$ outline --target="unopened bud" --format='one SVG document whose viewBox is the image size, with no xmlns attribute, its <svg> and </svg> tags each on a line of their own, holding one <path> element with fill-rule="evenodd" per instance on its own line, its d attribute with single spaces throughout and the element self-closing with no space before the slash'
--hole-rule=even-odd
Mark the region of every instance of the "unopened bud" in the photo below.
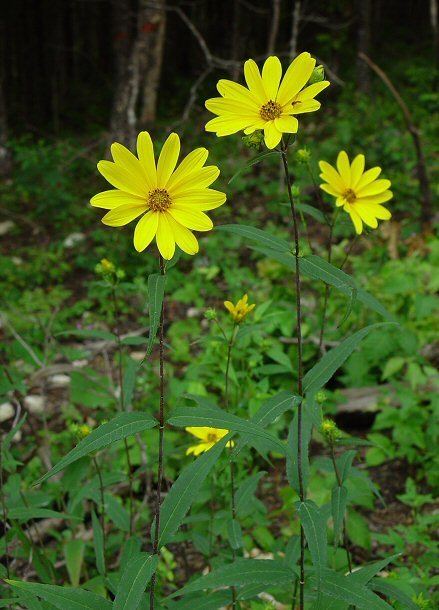
<svg viewBox="0 0 439 610">
<path fill-rule="evenodd" d="M 341 436 L 341 432 L 334 421 L 330 419 L 324 419 L 321 426 L 320 431 L 326 441 L 329 445 L 333 445 Z"/>
<path fill-rule="evenodd" d="M 209 308 L 205 311 L 204 316 L 207 320 L 216 320 L 217 318 L 217 314 L 215 309 L 213 308 Z"/>
<path fill-rule="evenodd" d="M 264 138 L 264 134 L 262 131 L 258 130 L 249 135 L 242 136 L 243 143 L 249 148 L 259 150 L 263 144 Z"/>
<path fill-rule="evenodd" d="M 311 85 L 322 81 L 325 79 L 325 74 L 323 65 L 319 65 L 314 68 L 310 78 L 307 84 L 307 85 Z"/>
</svg>

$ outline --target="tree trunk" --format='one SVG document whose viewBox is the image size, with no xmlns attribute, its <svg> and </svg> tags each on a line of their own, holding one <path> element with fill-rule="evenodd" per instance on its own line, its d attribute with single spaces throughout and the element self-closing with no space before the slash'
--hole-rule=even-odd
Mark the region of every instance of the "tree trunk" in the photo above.
<svg viewBox="0 0 439 610">
<path fill-rule="evenodd" d="M 140 120 L 142 125 L 147 125 L 155 120 L 156 116 L 157 102 L 158 92 L 161 74 L 163 56 L 165 37 L 166 21 L 165 0 L 157 0 L 156 7 L 152 8 L 145 7 L 142 11 L 139 35 L 142 37 L 142 48 L 140 60 L 140 64 L 142 77 L 142 103 Z"/>
<path fill-rule="evenodd" d="M 371 0 L 356 0 L 356 8 L 358 24 L 357 39 L 357 47 L 358 53 L 369 55 L 370 51 L 371 35 Z M 366 94 L 370 93 L 370 72 L 366 64 L 360 59 L 358 59 L 356 68 L 357 72 L 357 87 L 359 91 Z"/>
<path fill-rule="evenodd" d="M 299 27 L 301 15 L 301 0 L 295 0 L 293 9 L 292 14 L 292 22 L 291 35 L 289 48 L 289 52 L 290 62 L 294 59 L 297 53 L 297 45 L 298 41 Z"/>
<path fill-rule="evenodd" d="M 267 46 L 267 56 L 273 55 L 275 51 L 278 32 L 279 31 L 280 11 L 280 0 L 273 0 L 273 4 L 272 17 L 268 39 Z"/>
</svg>

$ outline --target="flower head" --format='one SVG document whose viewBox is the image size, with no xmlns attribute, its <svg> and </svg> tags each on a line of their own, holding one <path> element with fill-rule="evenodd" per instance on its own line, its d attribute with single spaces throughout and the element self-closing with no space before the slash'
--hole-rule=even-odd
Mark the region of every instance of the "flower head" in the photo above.
<svg viewBox="0 0 439 610">
<path fill-rule="evenodd" d="M 240 323 L 255 307 L 255 304 L 248 305 L 248 296 L 246 293 L 235 305 L 229 301 L 225 301 L 224 304 L 225 308 L 229 311 L 233 319 L 236 323 Z"/>
<path fill-rule="evenodd" d="M 320 430 L 321 433 L 329 444 L 332 445 L 341 437 L 341 433 L 336 424 L 333 420 L 329 419 L 324 419 L 321 425 Z"/>
<path fill-rule="evenodd" d="M 341 207 L 349 214 L 354 225 L 357 234 L 361 234 L 363 229 L 363 223 L 372 228 L 376 228 L 378 224 L 377 220 L 388 220 L 392 215 L 382 204 L 391 199 L 393 195 L 390 190 L 391 182 L 386 179 L 377 179 L 381 171 L 381 167 L 374 167 L 364 172 L 366 158 L 361 154 L 357 155 L 350 164 L 347 152 L 341 151 L 337 158 L 337 169 L 325 161 L 320 161 L 319 165 L 322 172 L 320 176 L 324 182 L 320 188 L 336 198 L 336 206 Z"/>
<path fill-rule="evenodd" d="M 294 59 L 282 79 L 282 68 L 280 60 L 275 56 L 268 57 L 264 64 L 261 74 L 256 63 L 250 59 L 244 63 L 244 74 L 247 87 L 228 80 L 220 80 L 216 86 L 221 97 L 206 100 L 206 108 L 218 116 L 206 123 L 206 130 L 214 132 L 219 136 L 225 136 L 243 130 L 246 135 L 252 134 L 255 130 L 264 129 L 265 144 L 270 150 L 278 145 L 284 133 L 296 133 L 298 129 L 298 120 L 294 115 L 318 110 L 321 104 L 313 98 L 329 85 L 328 81 L 318 82 L 305 87 L 311 77 L 316 63 L 309 53 L 305 52 Z"/>
<path fill-rule="evenodd" d="M 177 165 L 180 149 L 180 139 L 176 133 L 171 133 L 164 144 L 156 165 L 151 137 L 148 132 L 140 132 L 137 141 L 137 157 L 121 144 L 113 143 L 110 149 L 115 162 L 105 161 L 98 162 L 98 171 L 116 188 L 95 195 L 91 200 L 91 205 L 109 210 L 102 220 L 104 224 L 111 226 L 122 226 L 140 217 L 134 232 L 134 245 L 137 251 L 141 252 L 156 238 L 158 248 L 163 258 L 170 260 L 174 254 L 176 244 L 185 252 L 192 255 L 198 252 L 199 245 L 191 230 L 207 231 L 213 228 L 212 220 L 203 212 L 221 206 L 227 198 L 224 193 L 208 188 L 218 177 L 219 169 L 215 166 L 204 166 L 209 152 L 204 148 L 198 148 L 190 153 Z"/>
<path fill-rule="evenodd" d="M 230 430 L 207 427 L 186 427 L 186 431 L 198 438 L 200 441 L 197 445 L 193 445 L 187 449 L 186 454 L 188 455 L 192 453 L 196 456 L 210 449 L 227 434 L 228 434 Z M 229 441 L 226 446 L 231 448 L 233 445 L 233 441 Z"/>
</svg>

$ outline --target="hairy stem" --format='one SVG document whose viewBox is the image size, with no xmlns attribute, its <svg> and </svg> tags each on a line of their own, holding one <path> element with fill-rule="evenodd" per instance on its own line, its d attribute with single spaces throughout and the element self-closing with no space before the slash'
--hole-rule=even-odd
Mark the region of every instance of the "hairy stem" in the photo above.
<svg viewBox="0 0 439 610">
<path fill-rule="evenodd" d="M 93 456 L 93 461 L 97 475 L 99 480 L 100 502 L 100 521 L 102 530 L 103 542 L 104 571 L 104 576 L 108 575 L 106 574 L 106 543 L 105 520 L 105 507 L 104 488 L 102 474 L 97 458 Z"/>
<path fill-rule="evenodd" d="M 153 545 L 153 555 L 159 555 L 158 543 L 159 543 L 160 518 L 161 500 L 161 490 L 164 473 L 164 425 L 165 421 L 164 414 L 164 329 L 165 300 L 163 297 L 160 319 L 159 330 L 159 366 L 160 388 L 159 423 L 159 447 L 157 477 L 157 486 L 155 508 L 155 529 Z M 150 594 L 150 610 L 154 610 L 155 598 L 155 589 L 157 577 L 157 573 L 155 571 L 151 579 Z M 161 275 L 165 276 L 165 267 L 163 257 L 159 254 L 160 270 Z"/>
<path fill-rule="evenodd" d="M 285 176 L 293 224 L 293 231 L 295 266 L 296 311 L 297 356 L 298 380 L 298 395 L 303 398 L 303 367 L 302 344 L 302 335 L 301 290 L 301 286 L 299 262 L 299 234 L 297 214 L 292 192 L 291 178 L 288 165 L 287 150 L 287 144 L 282 140 L 281 153 Z M 302 432 L 303 424 L 302 420 L 303 400 L 298 404 L 298 436 L 297 440 L 298 446 L 298 467 L 299 497 L 301 502 L 305 501 L 306 497 L 303 480 L 302 447 Z M 304 609 L 305 561 L 305 538 L 303 528 L 301 524 L 300 535 L 300 564 L 299 603 L 300 610 Z"/>
<path fill-rule="evenodd" d="M 346 553 L 347 561 L 348 565 L 349 573 L 352 573 L 352 564 L 351 555 L 348 536 L 347 537 L 346 520 L 344 517 L 343 522 L 343 545 L 345 549 Z M 334 446 L 332 442 L 330 446 L 331 452 L 331 457 L 338 486 L 342 488 L 342 481 L 337 464 L 335 455 Z"/>
<path fill-rule="evenodd" d="M 112 287 L 112 294 L 113 310 L 115 321 L 114 333 L 116 336 L 116 340 L 118 355 L 118 371 L 119 393 L 119 402 L 121 411 L 125 411 L 125 399 L 123 373 L 123 353 L 119 325 L 119 311 L 115 284 Z M 129 490 L 130 509 L 129 514 L 129 536 L 131 537 L 133 533 L 133 525 L 134 521 L 133 508 L 133 480 L 132 467 L 127 439 L 125 437 L 124 442 L 124 446 L 127 466 L 127 470 Z"/>
</svg>

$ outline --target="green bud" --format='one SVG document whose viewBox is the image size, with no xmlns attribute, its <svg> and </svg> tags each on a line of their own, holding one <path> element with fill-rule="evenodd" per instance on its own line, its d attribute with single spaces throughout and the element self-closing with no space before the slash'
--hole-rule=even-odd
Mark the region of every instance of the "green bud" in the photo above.
<svg viewBox="0 0 439 610">
<path fill-rule="evenodd" d="M 317 65 L 314 69 L 308 82 L 307 85 L 311 85 L 322 81 L 325 79 L 325 75 L 324 68 L 322 65 Z"/>
<path fill-rule="evenodd" d="M 315 397 L 318 404 L 322 404 L 326 401 L 327 397 L 325 392 L 322 390 L 318 392 L 317 393 Z"/>
<path fill-rule="evenodd" d="M 204 316 L 207 320 L 212 320 L 212 321 L 217 319 L 217 314 L 215 309 L 213 308 L 209 308 L 205 311 Z"/>
<path fill-rule="evenodd" d="M 292 185 L 291 190 L 293 197 L 294 198 L 298 198 L 300 195 L 300 189 L 298 186 L 294 185 Z"/>
<path fill-rule="evenodd" d="M 333 445 L 341 436 L 341 432 L 334 421 L 330 419 L 324 419 L 321 426 L 320 431 L 322 435 L 326 441 L 329 445 Z"/>
<path fill-rule="evenodd" d="M 249 148 L 259 150 L 263 143 L 264 139 L 264 135 L 262 131 L 258 130 L 249 135 L 242 136 L 242 142 Z"/>
<path fill-rule="evenodd" d="M 301 148 L 303 149 L 298 149 L 296 152 L 296 159 L 298 163 L 302 164 L 306 164 L 310 161 L 311 157 L 311 152 L 306 148 Z"/>
</svg>

